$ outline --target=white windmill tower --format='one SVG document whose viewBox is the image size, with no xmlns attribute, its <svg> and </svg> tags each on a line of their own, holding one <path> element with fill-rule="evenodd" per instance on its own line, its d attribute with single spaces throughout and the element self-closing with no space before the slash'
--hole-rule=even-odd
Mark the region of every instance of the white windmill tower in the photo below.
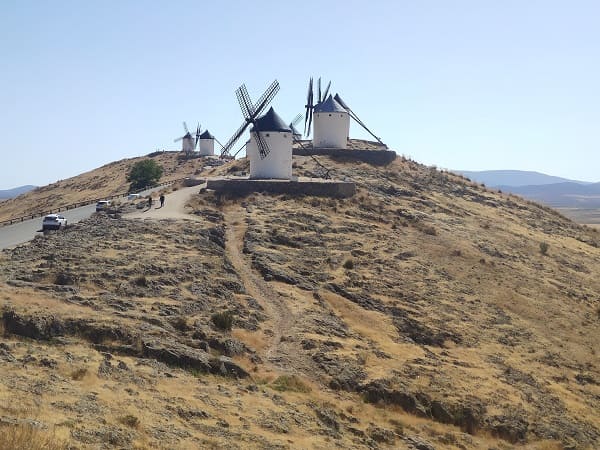
<svg viewBox="0 0 600 450">
<path fill-rule="evenodd" d="M 214 155 L 214 148 L 215 138 L 208 130 L 204 130 L 199 136 L 197 136 L 199 144 L 199 156 L 210 156 Z"/>
<path fill-rule="evenodd" d="M 246 153 L 250 161 L 250 179 L 291 179 L 292 175 L 292 145 L 293 135 L 292 130 L 275 111 L 272 106 L 267 113 L 261 117 L 255 120 L 254 125 L 250 131 L 250 140 L 246 148 Z M 268 150 L 265 155 L 264 149 Z"/>
<path fill-rule="evenodd" d="M 182 141 L 182 151 L 188 157 L 192 155 L 195 149 L 195 141 L 192 135 L 189 131 L 186 123 L 183 122 L 184 131 L 186 132 L 184 135 L 174 140 L 174 142 Z"/>
<path fill-rule="evenodd" d="M 316 105 L 313 112 L 314 118 L 313 147 L 318 148 L 339 148 L 343 149 L 347 148 L 349 134 L 350 118 L 349 114 L 345 108 L 341 105 L 329 94 L 326 100 Z"/>
</svg>

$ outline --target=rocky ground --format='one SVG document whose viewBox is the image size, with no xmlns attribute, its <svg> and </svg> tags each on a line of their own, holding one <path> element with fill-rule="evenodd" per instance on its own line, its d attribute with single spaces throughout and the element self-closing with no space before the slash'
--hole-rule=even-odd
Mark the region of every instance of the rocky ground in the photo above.
<svg viewBox="0 0 600 450">
<path fill-rule="evenodd" d="M 400 158 L 388 167 L 319 158 L 337 177 L 356 181 L 359 193 L 347 200 L 255 194 L 244 198 L 224 198 L 206 191 L 192 197 L 185 220 L 133 220 L 119 212 L 97 215 L 64 231 L 46 233 L 30 243 L 2 253 L 0 260 L 4 282 L 0 289 L 3 337 L 0 343 L 0 430 L 18 426 L 34 427 L 73 448 L 514 448 L 594 448 L 600 446 L 600 371 L 597 352 L 600 347 L 600 232 L 575 224 L 551 210 Z M 294 174 L 310 177 L 320 170 L 310 157 L 294 157 Z M 210 170 L 216 174 L 247 170 L 245 161 Z"/>
</svg>

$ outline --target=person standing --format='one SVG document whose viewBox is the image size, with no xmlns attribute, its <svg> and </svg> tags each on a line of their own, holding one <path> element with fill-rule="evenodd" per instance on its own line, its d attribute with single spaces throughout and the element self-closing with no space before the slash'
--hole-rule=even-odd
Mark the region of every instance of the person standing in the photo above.
<svg viewBox="0 0 600 450">
<path fill-rule="evenodd" d="M 165 198 L 164 194 L 161 194 L 159 198 L 160 202 L 160 207 L 162 208 L 164 206 Z"/>
<path fill-rule="evenodd" d="M 148 199 L 148 209 L 151 209 L 152 207 L 153 200 L 151 194 Z"/>
</svg>

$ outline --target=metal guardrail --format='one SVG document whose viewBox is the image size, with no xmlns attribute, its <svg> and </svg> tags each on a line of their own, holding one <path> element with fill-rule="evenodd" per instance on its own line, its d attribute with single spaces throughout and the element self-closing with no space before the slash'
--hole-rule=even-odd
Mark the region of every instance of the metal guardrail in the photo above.
<svg viewBox="0 0 600 450">
<path fill-rule="evenodd" d="M 50 214 L 64 211 L 96 203 L 101 200 L 111 200 L 128 196 L 132 192 L 128 192 L 123 194 L 118 194 L 84 201 L 71 204 L 65 206 L 61 206 L 56 209 L 49 210 L 15 218 L 8 219 L 0 222 L 0 227 L 10 225 Z M 157 188 L 173 184 L 183 181 L 186 177 L 162 183 L 155 186 L 148 186 L 140 191 L 143 191 L 154 188 Z"/>
</svg>

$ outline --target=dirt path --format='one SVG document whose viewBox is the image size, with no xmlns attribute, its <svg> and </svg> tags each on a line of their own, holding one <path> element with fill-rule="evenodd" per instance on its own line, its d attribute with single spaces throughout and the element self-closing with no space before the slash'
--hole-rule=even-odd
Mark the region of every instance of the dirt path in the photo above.
<svg viewBox="0 0 600 450">
<path fill-rule="evenodd" d="M 224 211 L 226 228 L 226 253 L 242 282 L 247 293 L 259 302 L 273 322 L 271 327 L 273 334 L 270 342 L 264 352 L 264 357 L 280 369 L 285 371 L 289 371 L 297 366 L 294 362 L 294 358 L 288 350 L 283 338 L 290 333 L 296 319 L 291 309 L 287 306 L 284 298 L 264 281 L 261 276 L 253 271 L 250 263 L 242 252 L 244 237 L 247 228 L 245 208 L 235 205 Z"/>
<path fill-rule="evenodd" d="M 235 269 L 247 293 L 251 296 L 263 307 L 265 312 L 270 319 L 270 330 L 272 334 L 268 335 L 269 341 L 262 355 L 264 359 L 275 366 L 278 370 L 289 373 L 302 373 L 307 376 L 311 376 L 309 366 L 300 356 L 296 348 L 297 344 L 285 338 L 294 334 L 293 328 L 299 318 L 298 313 L 291 309 L 283 296 L 275 290 L 257 273 L 251 267 L 251 261 L 243 253 L 244 237 L 247 229 L 246 218 L 246 209 L 238 205 L 233 205 L 223 210 L 226 229 L 226 255 Z M 158 194 L 155 195 L 153 209 L 146 208 L 124 216 L 131 219 L 149 219 L 153 220 L 168 219 L 183 219 L 200 220 L 197 216 L 190 214 L 186 211 L 185 206 L 191 196 L 198 192 L 201 186 L 182 188 L 166 195 L 165 205 L 161 208 L 158 202 Z"/>
<path fill-rule="evenodd" d="M 202 186 L 195 186 L 191 187 L 185 187 L 169 193 L 165 195 L 165 204 L 161 209 L 159 199 L 159 193 L 155 193 L 153 197 L 153 205 L 151 209 L 145 208 L 129 214 L 124 217 L 131 218 L 152 219 L 156 220 L 165 219 L 185 219 L 198 220 L 197 216 L 190 214 L 186 211 L 185 205 L 193 195 L 197 193 Z"/>
</svg>

